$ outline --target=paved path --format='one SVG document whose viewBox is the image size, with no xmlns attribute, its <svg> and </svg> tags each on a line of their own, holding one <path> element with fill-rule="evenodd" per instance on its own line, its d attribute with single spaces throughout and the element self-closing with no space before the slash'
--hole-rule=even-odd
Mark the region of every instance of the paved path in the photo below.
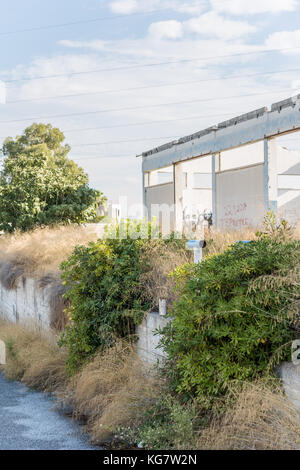
<svg viewBox="0 0 300 470">
<path fill-rule="evenodd" d="M 0 373 L 0 450 L 90 450 L 97 449 L 89 444 L 88 438 L 82 431 L 80 426 L 53 409 L 55 402 L 43 393 L 36 392 L 17 382 L 9 382 Z"/>
</svg>

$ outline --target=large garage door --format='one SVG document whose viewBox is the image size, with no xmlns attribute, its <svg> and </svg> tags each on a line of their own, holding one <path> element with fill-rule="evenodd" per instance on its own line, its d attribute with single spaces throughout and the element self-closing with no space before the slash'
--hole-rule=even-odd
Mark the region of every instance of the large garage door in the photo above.
<svg viewBox="0 0 300 470">
<path fill-rule="evenodd" d="M 264 193 L 263 164 L 259 164 L 251 167 L 221 172 L 216 174 L 216 219 L 217 227 L 223 229 L 240 229 L 249 226 L 257 226 L 263 220 L 264 212 Z"/>
<path fill-rule="evenodd" d="M 158 219 L 161 230 L 165 227 L 168 229 L 168 225 L 170 226 L 169 228 L 172 232 L 174 229 L 174 183 L 166 183 L 164 184 L 158 185 L 146 188 L 146 204 L 148 212 L 148 219 L 151 220 L 153 216 L 157 216 L 157 206 L 158 204 L 161 208 Z M 170 209 L 170 224 L 166 219 L 166 209 L 168 206 Z"/>
</svg>

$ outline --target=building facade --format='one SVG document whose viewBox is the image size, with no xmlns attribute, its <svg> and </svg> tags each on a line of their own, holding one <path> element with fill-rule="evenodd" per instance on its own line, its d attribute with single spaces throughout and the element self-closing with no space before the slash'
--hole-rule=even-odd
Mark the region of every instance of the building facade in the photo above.
<svg viewBox="0 0 300 470">
<path fill-rule="evenodd" d="M 265 107 L 236 117 L 204 130 L 158 147 L 142 154 L 143 182 L 143 193 L 145 214 L 150 221 L 153 217 L 159 218 L 161 226 L 168 219 L 165 231 L 174 230 L 181 232 L 185 226 L 200 224 L 207 220 L 220 229 L 235 229 L 259 225 L 267 211 L 272 210 L 293 223 L 300 218 L 300 151 L 291 151 L 278 144 L 278 138 L 300 130 L 300 94 L 291 98 L 273 104 L 270 110 Z"/>
</svg>

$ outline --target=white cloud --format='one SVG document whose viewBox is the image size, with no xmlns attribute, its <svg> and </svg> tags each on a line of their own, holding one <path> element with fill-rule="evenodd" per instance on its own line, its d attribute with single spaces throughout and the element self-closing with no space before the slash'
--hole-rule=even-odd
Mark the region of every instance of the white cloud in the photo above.
<svg viewBox="0 0 300 470">
<path fill-rule="evenodd" d="M 164 21 L 152 23 L 149 28 L 149 36 L 157 39 L 161 39 L 165 38 L 170 39 L 175 39 L 182 38 L 185 30 L 186 33 L 196 33 L 202 36 L 210 37 L 215 37 L 226 40 L 237 38 L 253 33 L 258 29 L 255 26 L 243 21 L 230 20 L 223 17 L 215 12 L 208 12 L 198 17 L 194 17 L 189 20 L 182 22 L 175 20 Z"/>
<path fill-rule="evenodd" d="M 185 1 L 179 0 L 114 0 L 109 2 L 109 7 L 114 13 L 119 14 L 130 14 L 130 13 L 147 11 L 168 9 L 173 10 L 184 13 L 198 14 L 202 12 L 207 5 L 207 0 L 189 0 Z"/>
<path fill-rule="evenodd" d="M 138 10 L 138 1 L 136 0 L 117 0 L 110 3 L 110 7 L 113 12 L 120 14 L 129 14 Z"/>
<path fill-rule="evenodd" d="M 92 49 L 100 51 L 100 50 L 104 50 L 106 47 L 106 42 L 104 41 L 99 40 L 89 41 L 79 41 L 65 40 L 61 40 L 57 43 L 65 47 L 72 48 L 85 48 Z"/>
<path fill-rule="evenodd" d="M 214 12 L 209 12 L 197 18 L 193 18 L 185 22 L 184 24 L 187 30 L 195 33 L 211 37 L 217 37 L 221 39 L 229 39 L 238 38 L 254 32 L 256 31 L 256 27 L 250 24 L 245 21 L 237 21 L 226 19 Z"/>
<path fill-rule="evenodd" d="M 299 0 L 226 0 L 222 1 L 218 0 L 211 0 L 211 5 L 215 11 L 221 12 L 225 12 L 230 14 L 243 15 L 249 14 L 270 13 L 277 13 L 285 11 L 294 11 L 299 4 Z"/>
<path fill-rule="evenodd" d="M 268 48 L 273 49 L 283 49 L 296 48 L 300 48 L 300 29 L 293 31 L 284 31 L 276 32 L 268 36 L 265 43 Z M 299 53 L 300 49 L 295 49 L 294 52 Z M 294 51 L 285 51 L 290 53 Z"/>
<path fill-rule="evenodd" d="M 225 40 L 229 39 L 238 38 L 247 35 L 256 31 L 256 27 L 244 21 L 238 21 L 227 19 L 221 16 L 214 12 L 209 12 L 197 18 L 193 18 L 185 22 L 184 23 L 186 29 L 191 32 L 210 37 L 218 37 Z"/>
<path fill-rule="evenodd" d="M 177 39 L 182 37 L 183 33 L 183 27 L 181 22 L 174 20 L 170 20 L 168 21 L 164 21 L 153 23 L 150 26 L 148 31 L 149 31 L 150 36 L 156 38 L 160 39 L 164 38 L 171 39 Z"/>
</svg>

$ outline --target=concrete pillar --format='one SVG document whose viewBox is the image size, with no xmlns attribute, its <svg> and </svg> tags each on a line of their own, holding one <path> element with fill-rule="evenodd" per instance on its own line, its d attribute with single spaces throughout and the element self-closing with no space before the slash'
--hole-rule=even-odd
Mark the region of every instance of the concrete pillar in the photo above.
<svg viewBox="0 0 300 470">
<path fill-rule="evenodd" d="M 216 156 L 214 153 L 212 156 L 212 220 L 213 226 L 216 226 L 217 215 L 216 200 Z"/>
<path fill-rule="evenodd" d="M 142 187 L 142 192 L 143 210 L 143 215 L 145 219 L 148 219 L 147 202 L 146 193 L 146 189 L 149 185 L 149 172 L 144 172 L 143 170 Z"/>
<path fill-rule="evenodd" d="M 264 200 L 265 212 L 273 210 L 272 211 L 277 214 L 278 187 L 277 182 L 277 146 L 276 141 L 273 137 L 273 139 L 265 139 L 264 142 Z"/>
<path fill-rule="evenodd" d="M 174 193 L 175 215 L 175 231 L 181 233 L 183 229 L 183 180 L 182 163 L 174 164 Z"/>
</svg>

